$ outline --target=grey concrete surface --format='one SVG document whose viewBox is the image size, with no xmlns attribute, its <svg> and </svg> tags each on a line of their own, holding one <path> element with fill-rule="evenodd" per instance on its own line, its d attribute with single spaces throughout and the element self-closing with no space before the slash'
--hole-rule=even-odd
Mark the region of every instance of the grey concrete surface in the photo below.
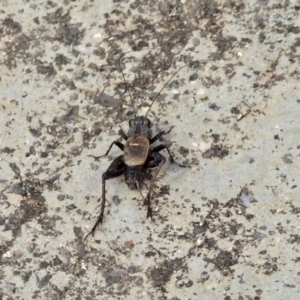
<svg viewBox="0 0 300 300">
<path fill-rule="evenodd" d="M 0 11 L 0 123 L 1 127 L 0 148 L 0 299 L 224 299 L 228 300 L 273 299 L 300 299 L 299 170 L 299 121 L 300 109 L 299 86 L 300 7 L 298 1 L 203 1 L 199 0 L 163 1 L 38 1 L 2 1 Z M 107 201 L 103 225 L 98 227 L 94 237 L 84 238 L 97 220 L 100 207 L 102 174 L 121 152 L 116 146 L 107 157 L 96 160 L 91 156 L 104 154 L 111 142 L 119 138 L 119 125 L 126 131 L 133 111 L 117 62 L 121 54 L 131 50 L 121 64 L 139 115 L 145 114 L 154 96 L 180 67 L 189 64 L 174 76 L 153 105 L 149 117 L 155 125 L 153 131 L 173 129 L 166 138 L 177 161 L 189 164 L 192 168 L 181 168 L 166 161 L 151 196 L 155 222 L 147 219 L 142 197 L 138 191 L 128 189 L 123 176 L 107 181 Z M 145 197 L 148 187 L 144 185 L 141 192 Z"/>
</svg>

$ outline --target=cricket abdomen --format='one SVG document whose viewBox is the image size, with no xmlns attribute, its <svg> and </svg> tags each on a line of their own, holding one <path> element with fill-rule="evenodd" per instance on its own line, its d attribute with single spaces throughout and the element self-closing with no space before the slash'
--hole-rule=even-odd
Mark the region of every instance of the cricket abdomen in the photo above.
<svg viewBox="0 0 300 300">
<path fill-rule="evenodd" d="M 131 190 L 137 189 L 138 187 L 138 183 L 141 182 L 141 181 L 143 177 L 143 166 L 135 166 L 133 167 L 127 166 L 124 173 L 126 182 L 128 186 Z"/>
</svg>

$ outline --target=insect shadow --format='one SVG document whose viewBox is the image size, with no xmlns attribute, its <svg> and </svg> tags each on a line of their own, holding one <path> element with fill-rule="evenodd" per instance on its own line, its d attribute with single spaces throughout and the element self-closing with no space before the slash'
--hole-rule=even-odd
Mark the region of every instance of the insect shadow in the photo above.
<svg viewBox="0 0 300 300">
<path fill-rule="evenodd" d="M 163 90 L 179 71 L 190 64 L 187 64 L 178 69 L 167 81 L 153 100 L 144 116 L 138 116 L 130 90 L 120 63 L 126 52 L 118 59 L 118 67 L 122 75 L 126 89 L 128 93 L 134 113 L 134 117 L 129 122 L 129 132 L 126 134 L 121 127 L 120 133 L 121 137 L 125 140 L 125 144 L 117 140 L 112 142 L 105 154 L 101 156 L 91 156 L 97 159 L 108 155 L 111 149 L 115 144 L 123 153 L 114 159 L 106 171 L 102 175 L 102 199 L 99 217 L 90 232 L 86 235 L 85 239 L 91 234 L 93 235 L 98 225 L 103 223 L 106 199 L 106 193 L 105 189 L 107 180 L 115 178 L 119 176 L 124 175 L 126 183 L 130 189 L 134 190 L 138 189 L 144 201 L 144 205 L 147 206 L 147 219 L 149 216 L 152 220 L 151 195 L 155 181 L 163 164 L 166 162 L 166 158 L 159 152 L 165 149 L 168 153 L 171 163 L 174 163 L 181 167 L 190 167 L 179 163 L 174 160 L 167 143 L 163 143 L 153 147 L 150 146 L 170 132 L 174 126 L 167 131 L 160 131 L 153 137 L 151 129 L 152 123 L 148 117 L 147 117 L 153 105 Z M 142 194 L 140 188 L 145 178 L 147 170 L 158 167 L 156 174 L 152 178 L 148 192 L 145 198 Z"/>
</svg>

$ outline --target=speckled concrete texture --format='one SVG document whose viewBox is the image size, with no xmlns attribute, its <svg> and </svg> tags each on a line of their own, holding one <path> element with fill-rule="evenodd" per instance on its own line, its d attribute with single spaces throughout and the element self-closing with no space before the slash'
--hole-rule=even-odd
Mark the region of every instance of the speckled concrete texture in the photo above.
<svg viewBox="0 0 300 300">
<path fill-rule="evenodd" d="M 155 299 L 177 300 L 186 299 L 263 300 L 300 299 L 299 168 L 300 147 L 299 134 L 300 99 L 299 87 L 300 7 L 298 1 L 214 1 L 198 0 L 158 1 L 154 0 L 102 1 L 15 1 L 1 1 L 0 14 L 0 208 L 0 299 Z M 103 224 L 97 228 L 94 237 L 84 238 L 96 222 L 100 210 L 102 174 L 121 151 L 115 146 L 108 156 L 95 160 L 92 156 L 103 155 L 114 140 L 119 139 L 120 126 L 127 132 L 129 119 L 135 115 L 118 64 L 120 56 L 129 51 L 120 63 L 139 115 L 145 114 L 154 96 L 166 85 L 148 115 L 154 124 L 153 133 L 175 126 L 165 139 L 177 161 L 191 166 L 182 169 L 167 160 L 154 186 L 152 197 L 153 222 L 149 219 L 143 201 L 150 183 L 146 180 L 141 192 L 129 189 L 123 176 L 106 181 L 107 200 Z"/>
</svg>

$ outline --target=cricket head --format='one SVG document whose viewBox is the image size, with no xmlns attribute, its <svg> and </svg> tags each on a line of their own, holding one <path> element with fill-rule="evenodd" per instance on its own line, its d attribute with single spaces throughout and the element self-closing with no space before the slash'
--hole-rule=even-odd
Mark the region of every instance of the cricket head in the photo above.
<svg viewBox="0 0 300 300">
<path fill-rule="evenodd" d="M 135 127 L 140 126 L 144 126 L 150 128 L 152 124 L 151 123 L 151 122 L 147 117 L 143 116 L 138 116 L 134 118 L 129 121 L 129 126 L 132 127 L 137 126 Z"/>
<path fill-rule="evenodd" d="M 137 116 L 129 121 L 129 126 L 130 126 L 128 134 L 128 136 L 144 136 L 148 138 L 152 137 L 151 136 L 151 128 L 152 124 L 150 120 L 147 117 L 143 116 Z"/>
</svg>

